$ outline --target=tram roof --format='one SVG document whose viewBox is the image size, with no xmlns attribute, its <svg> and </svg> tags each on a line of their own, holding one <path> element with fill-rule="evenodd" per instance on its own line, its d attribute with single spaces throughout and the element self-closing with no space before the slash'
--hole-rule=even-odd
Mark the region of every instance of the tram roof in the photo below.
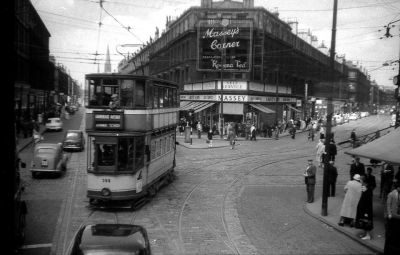
<svg viewBox="0 0 400 255">
<path fill-rule="evenodd" d="M 125 79 L 123 78 L 138 79 L 146 79 L 155 81 L 164 82 L 178 87 L 178 84 L 172 81 L 167 80 L 158 78 L 157 77 L 142 75 L 129 74 L 113 73 L 91 73 L 85 75 L 85 78 L 101 77 L 106 78 L 120 78 Z"/>
</svg>

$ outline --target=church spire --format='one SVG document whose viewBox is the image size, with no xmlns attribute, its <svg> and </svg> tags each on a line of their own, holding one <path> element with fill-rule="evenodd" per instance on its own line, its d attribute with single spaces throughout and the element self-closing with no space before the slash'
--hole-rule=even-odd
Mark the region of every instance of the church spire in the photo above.
<svg viewBox="0 0 400 255">
<path fill-rule="evenodd" d="M 105 63 L 104 68 L 104 72 L 106 73 L 110 73 L 111 71 L 111 63 L 110 58 L 109 47 L 107 44 L 107 51 Z"/>
</svg>

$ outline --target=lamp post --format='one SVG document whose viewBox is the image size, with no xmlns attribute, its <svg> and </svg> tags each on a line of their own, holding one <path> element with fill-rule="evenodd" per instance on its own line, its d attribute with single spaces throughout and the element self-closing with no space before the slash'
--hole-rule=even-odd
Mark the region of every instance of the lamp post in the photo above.
<svg viewBox="0 0 400 255">
<path fill-rule="evenodd" d="M 332 101 L 332 94 L 334 90 L 334 77 L 335 69 L 334 71 L 335 51 L 336 32 L 337 12 L 337 0 L 334 0 L 333 16 L 332 31 L 331 45 L 330 58 L 330 71 L 331 73 L 330 78 L 331 82 L 330 86 L 331 92 L 328 96 L 327 101 L 326 125 L 325 149 L 329 146 L 330 141 L 332 137 L 331 129 L 332 123 L 331 124 L 333 108 Z M 329 160 L 325 159 L 324 165 L 323 180 L 323 189 L 322 196 L 321 215 L 323 216 L 327 216 L 328 198 L 329 189 L 328 182 L 328 174 Z"/>
<path fill-rule="evenodd" d="M 278 125 L 278 105 L 279 99 L 278 95 L 279 91 L 279 65 L 278 65 L 275 70 L 276 72 L 276 93 L 275 97 L 276 95 L 275 104 L 275 125 Z"/>
<path fill-rule="evenodd" d="M 225 56 L 225 49 L 223 46 L 221 49 L 221 66 L 220 71 L 221 81 L 220 100 L 220 113 L 219 117 L 220 121 L 220 131 L 221 129 L 220 136 L 222 140 L 223 138 L 223 129 L 224 131 L 223 118 L 223 76 L 224 72 Z M 229 24 L 229 20 L 227 19 L 222 19 L 221 21 L 221 25 L 224 27 L 228 26 Z M 224 47 L 226 39 L 224 34 L 222 37 L 222 44 Z"/>
</svg>

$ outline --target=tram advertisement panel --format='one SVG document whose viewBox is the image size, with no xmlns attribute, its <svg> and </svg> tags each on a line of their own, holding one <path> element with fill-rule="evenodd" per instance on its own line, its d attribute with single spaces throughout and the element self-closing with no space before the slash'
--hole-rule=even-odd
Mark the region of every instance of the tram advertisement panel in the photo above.
<svg viewBox="0 0 400 255">
<path fill-rule="evenodd" d="M 122 130 L 123 128 L 123 120 L 124 116 L 123 112 L 100 111 L 99 111 L 95 111 L 97 112 L 93 112 L 94 116 L 94 125 L 95 129 L 110 130 Z"/>
<path fill-rule="evenodd" d="M 207 19 L 205 20 L 200 20 L 198 24 L 198 46 L 197 69 L 200 71 L 221 71 L 222 67 L 225 71 L 240 72 L 246 72 L 250 71 L 250 67 L 252 50 L 252 20 L 226 19 Z"/>
</svg>

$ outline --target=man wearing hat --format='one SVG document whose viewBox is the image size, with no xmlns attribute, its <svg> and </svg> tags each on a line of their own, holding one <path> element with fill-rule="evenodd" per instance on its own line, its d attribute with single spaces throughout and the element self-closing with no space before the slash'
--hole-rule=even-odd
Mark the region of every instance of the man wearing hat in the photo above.
<svg viewBox="0 0 400 255">
<path fill-rule="evenodd" d="M 316 167 L 313 163 L 313 160 L 309 158 L 308 163 L 306 170 L 304 172 L 305 181 L 307 193 L 307 202 L 309 203 L 313 203 L 314 199 L 314 194 L 316 179 Z"/>
<path fill-rule="evenodd" d="M 336 182 L 338 174 L 337 169 L 334 165 L 334 161 L 329 161 L 328 170 L 328 196 L 335 197 Z"/>
<path fill-rule="evenodd" d="M 359 174 L 355 174 L 352 180 L 348 181 L 344 188 L 345 194 L 340 213 L 340 220 L 338 224 L 339 225 L 344 227 L 345 221 L 349 221 L 350 227 L 354 227 L 356 215 L 357 213 L 357 208 L 362 192 L 361 176 Z"/>
<path fill-rule="evenodd" d="M 118 96 L 117 94 L 113 94 L 111 97 L 111 100 L 109 104 L 110 109 L 114 110 L 115 109 L 119 107 L 120 106 L 119 103 Z"/>
<path fill-rule="evenodd" d="M 364 175 L 365 175 L 365 168 L 364 164 L 360 162 L 360 158 L 358 157 L 356 157 L 355 160 L 355 162 L 351 164 L 350 169 L 350 180 L 352 180 L 352 179 L 355 174 Z"/>
</svg>

